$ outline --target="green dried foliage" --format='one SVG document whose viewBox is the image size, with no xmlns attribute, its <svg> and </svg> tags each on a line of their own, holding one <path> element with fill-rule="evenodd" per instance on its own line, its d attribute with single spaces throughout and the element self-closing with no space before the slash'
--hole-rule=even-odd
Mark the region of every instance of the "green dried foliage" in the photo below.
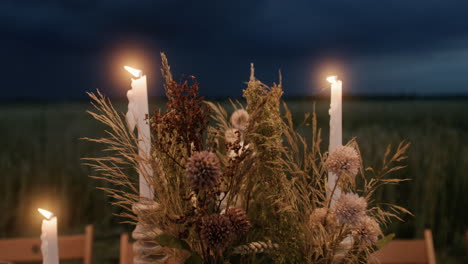
<svg viewBox="0 0 468 264">
<path fill-rule="evenodd" d="M 244 90 L 244 97 L 248 103 L 246 109 L 250 115 L 250 121 L 246 131 L 246 142 L 252 146 L 252 150 L 255 154 L 255 162 L 247 172 L 246 194 L 250 201 L 247 205 L 249 215 L 253 222 L 253 226 L 260 226 L 251 235 L 250 240 L 260 240 L 266 238 L 272 239 L 279 242 L 281 246 L 275 253 L 275 259 L 279 262 L 289 261 L 294 262 L 301 262 L 300 257 L 296 254 L 298 246 L 297 241 L 290 239 L 295 233 L 300 232 L 297 226 L 290 224 L 296 216 L 288 208 L 287 200 L 290 194 L 290 183 L 285 174 L 281 161 L 281 151 L 283 147 L 283 134 L 285 130 L 285 125 L 282 120 L 280 109 L 281 97 L 283 93 L 281 79 L 279 83 L 269 87 L 257 80 L 254 75 L 254 69 L 252 65 L 250 78 L 247 89 Z"/>
</svg>

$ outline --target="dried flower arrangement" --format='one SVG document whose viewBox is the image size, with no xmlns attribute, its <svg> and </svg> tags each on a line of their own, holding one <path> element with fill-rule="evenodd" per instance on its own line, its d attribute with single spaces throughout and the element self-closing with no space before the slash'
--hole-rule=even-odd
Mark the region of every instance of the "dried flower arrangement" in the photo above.
<svg viewBox="0 0 468 264">
<path fill-rule="evenodd" d="M 138 170 L 141 159 L 138 155 L 137 138 L 126 126 L 124 117 L 115 110 L 110 101 L 100 94 L 90 94 L 96 111 L 90 114 L 108 127 L 107 137 L 88 140 L 105 145 L 106 157 L 91 158 L 86 161 L 99 175 L 94 177 L 112 184 L 102 189 L 115 199 L 115 204 L 127 210 L 122 216 L 144 224 L 146 232 L 153 232 L 154 243 L 163 246 L 148 254 L 167 256 L 153 263 L 203 263 L 366 263 L 371 253 L 391 238 L 384 237 L 380 227 L 406 209 L 393 205 L 378 205 L 372 198 L 372 194 L 382 185 L 399 183 L 401 179 L 387 179 L 387 175 L 404 167 L 394 164 L 404 160 L 408 144 L 401 144 L 391 156 L 389 147 L 382 170 L 364 169 L 357 144 L 355 140 L 329 154 L 322 154 L 320 150 L 321 134 L 317 126 L 315 114 L 306 118 L 312 125 L 312 142 L 308 143 L 295 129 L 287 105 L 283 104 L 285 115 L 281 110 L 282 82 L 269 87 L 255 79 L 253 65 L 248 86 L 244 91 L 246 107 L 233 101 L 234 112 L 230 116 L 221 105 L 203 101 L 198 93 L 199 85 L 194 77 L 178 82 L 174 81 L 166 57 L 162 53 L 162 75 L 165 81 L 167 104 L 164 113 L 157 109 L 150 119 L 153 146 L 151 159 L 144 161 L 152 165 L 154 174 L 144 176 L 154 189 L 156 206 L 135 217 L 130 207 L 140 200 L 131 170 Z M 327 190 L 326 181 L 328 171 L 338 176 L 337 184 L 333 190 Z M 330 199 L 338 188 L 344 193 L 335 200 Z"/>
</svg>

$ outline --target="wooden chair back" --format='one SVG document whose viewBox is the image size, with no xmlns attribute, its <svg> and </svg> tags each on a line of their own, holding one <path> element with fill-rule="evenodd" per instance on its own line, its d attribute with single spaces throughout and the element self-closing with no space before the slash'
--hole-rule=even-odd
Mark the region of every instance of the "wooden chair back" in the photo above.
<svg viewBox="0 0 468 264">
<path fill-rule="evenodd" d="M 0 239 L 0 261 L 6 261 L 18 263 L 42 262 L 41 243 L 40 238 L 16 238 L 12 239 Z M 93 225 L 88 225 L 85 229 L 85 234 L 79 235 L 59 236 L 58 240 L 59 254 L 59 260 L 83 260 L 83 264 L 92 264 Z"/>
<path fill-rule="evenodd" d="M 133 249 L 133 245 L 129 240 L 129 234 L 127 233 L 123 233 L 120 237 L 120 264 L 133 264 L 133 256 L 134 258 Z"/>
<path fill-rule="evenodd" d="M 424 232 L 424 239 L 414 240 L 394 240 L 380 250 L 374 253 L 372 257 L 382 264 L 436 264 L 435 252 L 434 250 L 432 234 L 431 230 L 427 229 Z"/>
</svg>

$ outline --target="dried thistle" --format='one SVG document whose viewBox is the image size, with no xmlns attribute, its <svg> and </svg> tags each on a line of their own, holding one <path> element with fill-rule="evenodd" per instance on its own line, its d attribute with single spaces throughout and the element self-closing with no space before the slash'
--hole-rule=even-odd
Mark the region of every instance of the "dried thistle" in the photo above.
<svg viewBox="0 0 468 264">
<path fill-rule="evenodd" d="M 233 236 L 233 228 L 231 222 L 225 215 L 213 214 L 204 219 L 202 224 L 201 231 L 201 236 L 210 249 L 217 251 L 225 249 L 231 241 Z"/>
<path fill-rule="evenodd" d="M 226 212 L 224 215 L 231 221 L 233 233 L 236 238 L 240 238 L 241 237 L 247 233 L 251 226 L 248 217 L 246 213 L 243 209 L 236 207 L 230 207 Z"/>
<path fill-rule="evenodd" d="M 364 216 L 366 212 L 367 202 L 363 197 L 359 197 L 357 194 L 351 193 L 344 193 L 337 200 L 333 210 L 338 220 L 341 224 L 345 224 L 355 226 L 359 223 L 360 219 Z"/>
<path fill-rule="evenodd" d="M 221 173 L 219 160 L 214 153 L 206 151 L 200 152 L 195 152 L 188 161 L 186 165 L 186 176 L 191 184 L 193 188 L 197 192 L 202 190 L 209 191 L 213 190 L 219 186 Z"/>
<path fill-rule="evenodd" d="M 336 175 L 341 176 L 349 177 L 353 179 L 359 171 L 360 165 L 360 158 L 357 152 L 354 148 L 347 146 L 339 146 L 335 151 L 330 154 L 327 160 L 325 165 L 330 172 Z"/>
<path fill-rule="evenodd" d="M 359 219 L 358 224 L 355 226 L 355 230 L 353 231 L 353 235 L 357 242 L 363 247 L 369 247 L 373 245 L 378 241 L 378 237 L 382 234 L 382 232 L 379 225 L 375 220 L 374 218 L 368 216 L 364 216 Z"/>
</svg>

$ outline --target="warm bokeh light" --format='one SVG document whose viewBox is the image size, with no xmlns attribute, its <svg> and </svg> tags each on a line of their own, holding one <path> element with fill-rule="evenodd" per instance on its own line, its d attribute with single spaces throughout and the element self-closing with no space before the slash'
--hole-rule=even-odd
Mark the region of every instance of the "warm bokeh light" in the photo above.
<svg viewBox="0 0 468 264">
<path fill-rule="evenodd" d="M 306 85 L 310 91 L 310 95 L 317 94 L 323 96 L 329 96 L 329 92 L 330 84 L 340 81 L 346 83 L 347 91 L 348 92 L 353 80 L 350 70 L 352 69 L 352 65 L 349 65 L 344 57 L 336 56 L 330 56 L 324 55 L 316 58 L 311 58 L 311 61 L 308 65 L 307 73 L 309 77 L 309 79 Z"/>
<path fill-rule="evenodd" d="M 337 76 L 335 75 L 331 76 L 329 76 L 325 79 L 330 83 L 333 84 L 337 82 Z"/>
<path fill-rule="evenodd" d="M 116 40 L 111 40 L 105 47 L 102 59 L 103 65 L 103 71 L 101 78 L 104 87 L 97 87 L 105 93 L 117 97 L 126 98 L 126 94 L 131 85 L 130 78 L 137 79 L 131 74 L 122 66 L 126 65 L 136 69 L 142 70 L 142 74 L 146 76 L 148 89 L 149 97 L 163 95 L 164 91 L 160 77 L 160 58 L 159 53 L 166 50 L 160 48 L 156 42 L 138 38 L 127 37 Z"/>
<path fill-rule="evenodd" d="M 124 66 L 125 71 L 126 70 L 134 76 L 134 77 L 138 78 L 142 76 L 142 71 L 138 69 L 133 68 L 128 66 Z"/>
<path fill-rule="evenodd" d="M 45 218 L 49 220 L 54 216 L 52 212 L 39 208 L 38 209 L 37 208 L 38 212 L 42 214 Z"/>
</svg>

